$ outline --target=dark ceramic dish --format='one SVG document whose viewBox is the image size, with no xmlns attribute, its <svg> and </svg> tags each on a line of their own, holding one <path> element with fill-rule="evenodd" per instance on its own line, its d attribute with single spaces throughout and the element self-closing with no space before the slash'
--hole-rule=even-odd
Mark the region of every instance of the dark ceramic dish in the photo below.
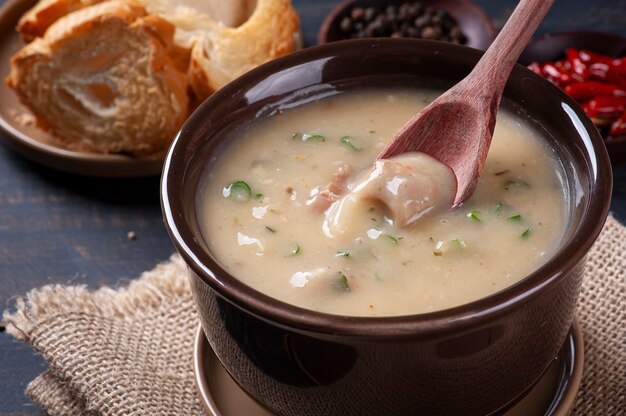
<svg viewBox="0 0 626 416">
<path fill-rule="evenodd" d="M 295 53 L 252 70 L 213 95 L 193 114 L 178 135 L 165 161 L 161 191 L 163 213 L 170 236 L 189 267 L 191 284 L 202 325 L 212 348 L 226 369 L 245 391 L 276 413 L 284 415 L 442 414 L 483 415 L 509 407 L 542 376 L 563 343 L 573 318 L 586 255 L 601 230 L 608 211 L 612 181 L 609 158 L 597 130 L 575 102 L 556 87 L 519 65 L 514 70 L 505 92 L 503 103 L 545 131 L 545 135 L 561 159 L 569 186 L 570 218 L 561 247 L 549 262 L 517 284 L 481 300 L 447 310 L 420 315 L 376 318 L 339 316 L 310 311 L 275 300 L 247 286 L 225 271 L 211 253 L 199 230 L 195 208 L 196 187 L 201 174 L 227 143 L 233 132 L 256 117 L 266 117 L 306 98 L 368 86 L 417 86 L 444 89 L 466 76 L 482 54 L 478 50 L 444 43 L 415 40 L 373 39 L 332 43 Z"/>
<path fill-rule="evenodd" d="M 611 33 L 604 32 L 582 31 L 549 33 L 533 40 L 527 47 L 521 56 L 519 62 L 525 65 L 535 62 L 542 62 L 555 61 L 563 58 L 566 49 L 571 48 L 586 49 L 609 56 L 620 57 L 626 56 L 626 37 Z M 608 138 L 605 142 L 608 151 L 613 164 L 617 164 L 626 163 L 626 136 L 622 136 L 617 138 Z"/>
<path fill-rule="evenodd" d="M 492 22 L 486 13 L 479 7 L 471 1 L 467 0 L 420 0 L 425 6 L 446 10 L 456 21 L 463 34 L 468 38 L 465 46 L 486 50 L 494 39 L 496 32 Z M 348 0 L 336 7 L 325 19 L 318 34 L 318 40 L 320 44 L 346 39 L 339 26 L 343 18 L 349 15 L 351 10 L 355 7 L 385 7 L 391 5 L 399 5 L 408 1 L 406 0 Z"/>
</svg>

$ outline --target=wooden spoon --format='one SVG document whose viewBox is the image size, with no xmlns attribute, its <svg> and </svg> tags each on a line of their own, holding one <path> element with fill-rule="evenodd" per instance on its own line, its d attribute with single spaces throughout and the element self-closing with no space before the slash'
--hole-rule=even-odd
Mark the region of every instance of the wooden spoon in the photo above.
<svg viewBox="0 0 626 416">
<path fill-rule="evenodd" d="M 451 168 L 457 180 L 457 187 L 452 206 L 458 206 L 472 195 L 487 155 L 494 130 L 497 111 L 507 79 L 515 63 L 536 29 L 547 13 L 554 0 L 521 0 L 500 33 L 469 75 L 434 101 L 409 121 L 383 150 L 377 159 L 385 159 L 406 152 L 423 152 L 433 157 Z"/>
</svg>

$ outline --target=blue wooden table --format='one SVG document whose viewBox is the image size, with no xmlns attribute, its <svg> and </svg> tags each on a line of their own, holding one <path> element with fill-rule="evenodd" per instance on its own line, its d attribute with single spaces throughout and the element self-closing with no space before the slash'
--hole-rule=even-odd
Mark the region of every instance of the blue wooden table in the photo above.
<svg viewBox="0 0 626 416">
<path fill-rule="evenodd" d="M 12 296 L 25 293 L 29 289 L 53 282 L 85 283 L 92 287 L 122 284 L 169 257 L 174 250 L 163 227 L 158 196 L 158 178 L 135 180 L 105 180 L 70 176 L 36 165 L 0 145 L 0 309 L 5 309 Z M 26 384 L 44 370 L 46 365 L 28 346 L 15 341 L 3 331 L 0 324 L 0 414 L 25 415 L 44 414 L 23 394 Z M 626 0 L 557 0 L 537 33 L 580 29 L 609 31 L 626 35 Z M 301 17 L 305 46 L 313 46 L 316 42 L 318 29 L 323 19 L 339 0 L 292 0 Z M 614 168 L 615 183 L 612 209 L 619 219 L 626 223 L 626 166 Z M 500 28 L 516 4 L 516 0 L 475 0 L 492 18 L 496 28 Z M 134 241 L 127 238 L 128 231 L 135 231 L 137 237 Z"/>
</svg>

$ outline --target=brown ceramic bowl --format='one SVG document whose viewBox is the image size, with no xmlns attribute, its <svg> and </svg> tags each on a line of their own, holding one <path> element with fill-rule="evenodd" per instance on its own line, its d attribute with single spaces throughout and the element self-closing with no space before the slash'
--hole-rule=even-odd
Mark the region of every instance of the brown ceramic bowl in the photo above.
<svg viewBox="0 0 626 416">
<path fill-rule="evenodd" d="M 486 50 L 495 37 L 496 32 L 492 22 L 484 11 L 470 0 L 419 0 L 425 6 L 446 10 L 456 21 L 467 40 L 465 46 Z M 344 17 L 348 16 L 354 7 L 376 7 L 383 8 L 390 5 L 398 6 L 408 0 L 347 0 L 335 8 L 326 18 L 322 24 L 318 36 L 318 40 L 320 44 L 347 39 L 340 29 L 340 23 Z"/>
<path fill-rule="evenodd" d="M 563 59 L 565 54 L 565 50 L 569 48 L 586 49 L 609 56 L 626 57 L 626 37 L 614 33 L 591 31 L 570 31 L 566 32 L 548 33 L 531 41 L 518 61 L 525 65 L 535 62 L 545 62 Z M 613 164 L 626 163 L 626 136 L 606 137 L 605 142 L 610 157 Z"/>
<path fill-rule="evenodd" d="M 542 129 L 562 161 L 569 189 L 570 217 L 560 249 L 550 261 L 517 284 L 480 300 L 450 309 L 427 314 L 378 318 L 339 316 L 310 311 L 275 300 L 243 284 L 223 268 L 207 246 L 199 230 L 195 204 L 196 187 L 203 171 L 228 143 L 227 137 L 251 121 L 315 96 L 369 86 L 402 85 L 445 89 L 466 75 L 482 55 L 478 50 L 449 44 L 417 40 L 371 39 L 331 43 L 301 51 L 263 65 L 229 84 L 204 102 L 180 131 L 165 161 L 161 191 L 163 213 L 170 237 L 188 265 L 191 285 L 204 331 L 219 360 L 243 389 L 272 411 L 284 415 L 360 415 L 367 414 L 406 415 L 410 414 L 485 415 L 508 407 L 540 378 L 561 347 L 573 319 L 586 255 L 601 230 L 608 211 L 612 181 L 609 158 L 597 130 L 575 102 L 550 83 L 521 66 L 515 66 L 502 102 Z"/>
</svg>

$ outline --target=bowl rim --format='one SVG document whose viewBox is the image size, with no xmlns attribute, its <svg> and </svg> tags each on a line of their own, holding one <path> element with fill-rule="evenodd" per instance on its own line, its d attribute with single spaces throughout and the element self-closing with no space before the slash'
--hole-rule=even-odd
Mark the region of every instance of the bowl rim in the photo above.
<svg viewBox="0 0 626 416">
<path fill-rule="evenodd" d="M 378 340 L 411 339 L 447 334 L 491 321 L 521 306 L 561 280 L 584 258 L 602 229 L 609 210 L 612 187 L 612 175 L 608 153 L 598 132 L 579 106 L 570 97 L 547 81 L 520 65 L 516 65 L 515 72 L 523 71 L 523 76 L 536 78 L 572 108 L 591 140 L 592 149 L 585 145 L 586 152 L 596 163 L 595 173 L 588 170 L 584 173 L 595 184 L 576 231 L 577 238 L 570 238 L 553 258 L 519 282 L 492 295 L 455 307 L 428 313 L 409 315 L 370 317 L 335 315 L 302 308 L 273 298 L 246 285 L 227 272 L 203 250 L 195 240 L 178 196 L 190 163 L 177 155 L 179 148 L 185 149 L 194 127 L 206 120 L 203 113 L 212 106 L 266 77 L 281 70 L 325 57 L 332 57 L 344 50 L 379 48 L 382 52 L 393 46 L 419 47 L 419 42 L 436 49 L 453 49 L 454 55 L 469 54 L 478 59 L 482 52 L 472 48 L 440 42 L 415 39 L 394 39 L 374 38 L 333 42 L 299 51 L 265 64 L 241 76 L 207 99 L 192 115 L 177 135 L 167 154 L 161 179 L 161 203 L 165 225 L 172 241 L 190 269 L 220 297 L 266 322 L 304 333 L 314 333 L 331 338 L 353 338 Z"/>
<path fill-rule="evenodd" d="M 318 45 L 345 40 L 348 39 L 329 40 L 328 36 L 331 26 L 338 24 L 337 18 L 347 9 L 353 6 L 354 4 L 363 0 L 344 0 L 332 9 L 323 21 L 318 32 Z M 477 4 L 472 0 L 464 0 L 458 2 L 459 6 L 473 11 L 484 24 L 484 30 L 492 43 L 497 34 L 493 21 L 487 13 Z M 475 46 L 464 45 L 479 49 L 485 49 L 490 45 L 473 45 Z M 440 0 L 422 0 L 422 2 L 429 3 L 431 2 L 436 3 Z M 374 0 L 364 0 L 366 1 L 376 1 Z"/>
</svg>

